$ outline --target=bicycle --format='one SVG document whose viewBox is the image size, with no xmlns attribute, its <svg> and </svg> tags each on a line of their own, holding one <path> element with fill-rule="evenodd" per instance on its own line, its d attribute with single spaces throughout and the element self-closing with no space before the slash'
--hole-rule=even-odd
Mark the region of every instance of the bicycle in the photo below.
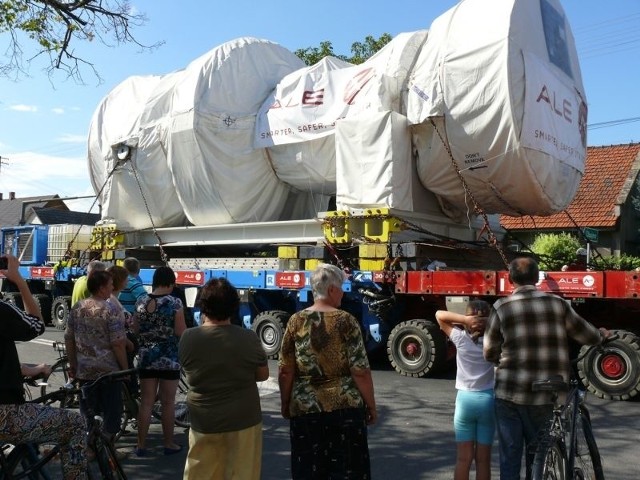
<svg viewBox="0 0 640 480">
<path fill-rule="evenodd" d="M 68 358 L 66 354 L 66 347 L 64 343 L 60 342 L 53 342 L 53 349 L 58 353 L 58 360 L 52 365 L 51 373 L 44 381 L 40 383 L 41 387 L 41 396 L 45 396 L 50 392 L 62 389 L 72 389 L 77 387 L 77 382 L 69 377 L 69 369 Z M 79 404 L 79 395 L 71 396 L 61 397 L 61 401 L 66 403 L 59 406 L 63 408 L 77 408 Z"/>
<path fill-rule="evenodd" d="M 110 480 L 126 480 L 126 475 L 117 457 L 115 447 L 110 435 L 104 432 L 101 427 L 102 421 L 91 408 L 87 411 L 88 435 L 87 445 L 90 451 L 94 453 L 103 479 Z M 102 375 L 92 382 L 82 385 L 79 389 L 83 399 L 87 399 L 90 395 L 91 390 L 99 386 L 101 383 L 109 381 L 121 381 L 130 376 L 137 374 L 137 369 L 124 370 L 107 373 Z M 92 473 L 89 468 L 90 479 Z"/>
<path fill-rule="evenodd" d="M 175 413 L 174 424 L 179 427 L 190 428 L 190 418 L 186 400 L 189 388 L 184 371 L 181 371 L 175 398 Z M 116 438 L 120 438 L 123 434 L 127 433 L 127 427 L 130 423 L 136 428 L 135 423 L 139 409 L 140 401 L 139 391 L 134 393 L 130 390 L 129 385 L 125 383 L 123 390 L 123 417 L 120 431 L 118 433 Z M 158 420 L 162 420 L 162 405 L 158 399 L 154 404 L 151 412 L 152 416 Z"/>
<path fill-rule="evenodd" d="M 554 402 L 552 419 L 549 427 L 542 435 L 535 453 L 532 471 L 533 480 L 605 480 L 601 458 L 594 436 L 589 412 L 585 403 L 586 392 L 573 372 L 573 368 L 590 350 L 585 348 L 585 352 L 572 361 L 572 373 L 568 385 L 561 376 L 545 380 L 532 382 L 533 391 L 549 391 Z M 607 343 L 615 339 L 617 335 L 612 335 L 600 345 L 592 347 L 604 350 Z M 564 401 L 560 399 L 560 392 L 568 392 Z"/>
<path fill-rule="evenodd" d="M 46 380 L 40 383 L 42 397 L 49 392 L 63 389 L 72 390 L 77 387 L 77 382 L 70 378 L 68 361 L 65 344 L 61 342 L 53 342 L 53 348 L 58 354 L 58 359 L 52 366 L 52 372 Z M 129 425 L 135 426 L 140 401 L 139 392 L 132 392 L 128 382 L 124 382 L 123 395 L 123 417 L 120 430 L 117 435 L 116 440 L 126 433 Z M 186 397 L 189 389 L 184 372 L 181 373 L 175 400 L 175 425 L 184 428 L 190 428 L 190 423 L 188 411 L 186 404 Z M 79 404 L 79 395 L 69 395 L 60 399 L 65 403 L 58 406 L 65 408 L 77 408 Z M 155 419 L 161 420 L 161 406 L 158 400 L 151 411 Z"/>
<path fill-rule="evenodd" d="M 180 372 L 180 376 L 175 398 L 175 415 L 174 424 L 179 427 L 188 428 L 190 427 L 190 418 L 186 400 L 189 388 L 184 371 L 181 368 Z M 162 410 L 160 400 L 156 401 L 152 410 L 152 414 L 156 419 L 161 419 Z"/>
</svg>

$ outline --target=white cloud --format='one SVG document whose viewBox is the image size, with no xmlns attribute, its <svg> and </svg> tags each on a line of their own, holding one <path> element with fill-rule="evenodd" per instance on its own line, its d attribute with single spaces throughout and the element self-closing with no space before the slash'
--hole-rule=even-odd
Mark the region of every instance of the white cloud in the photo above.
<svg viewBox="0 0 640 480">
<path fill-rule="evenodd" d="M 86 157 L 82 156 L 76 157 L 62 157 L 29 152 L 8 154 L 9 161 L 0 170 L 0 192 L 16 192 L 16 197 L 21 197 L 58 194 L 62 197 L 86 195 L 88 191 L 92 193 Z"/>
<path fill-rule="evenodd" d="M 21 104 L 15 104 L 17 105 L 12 105 L 8 108 L 11 110 L 23 112 L 37 112 L 38 110 L 37 106 Z"/>
<path fill-rule="evenodd" d="M 65 112 L 64 108 L 58 107 L 51 109 L 52 113 L 60 115 L 64 114 Z"/>
<path fill-rule="evenodd" d="M 76 143 L 83 144 L 87 142 L 87 136 L 85 135 L 69 134 L 64 134 L 58 137 L 58 141 L 62 142 L 63 143 Z"/>
</svg>

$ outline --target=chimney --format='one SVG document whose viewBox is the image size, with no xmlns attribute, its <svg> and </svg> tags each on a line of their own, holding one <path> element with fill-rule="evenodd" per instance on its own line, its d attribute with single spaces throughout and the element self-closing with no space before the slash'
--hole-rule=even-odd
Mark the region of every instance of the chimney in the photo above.
<svg viewBox="0 0 640 480">
<path fill-rule="evenodd" d="M 9 192 L 9 200 L 15 200 L 15 192 Z"/>
<path fill-rule="evenodd" d="M 3 200 L 3 194 L 4 193 L 0 192 L 0 201 Z"/>
</svg>

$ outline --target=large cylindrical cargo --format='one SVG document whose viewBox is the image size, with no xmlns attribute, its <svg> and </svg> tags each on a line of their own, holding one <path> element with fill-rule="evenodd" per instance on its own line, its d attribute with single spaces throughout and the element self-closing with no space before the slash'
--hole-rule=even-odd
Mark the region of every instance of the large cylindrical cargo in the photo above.
<svg viewBox="0 0 640 480">
<path fill-rule="evenodd" d="M 168 161 L 177 195 L 189 221 L 195 225 L 275 220 L 279 219 L 290 190 L 288 186 L 277 178 L 263 149 L 254 149 L 252 143 L 256 114 L 260 106 L 282 77 L 302 66 L 302 61 L 288 50 L 272 42 L 251 38 L 240 38 L 217 47 L 188 65 L 175 87 L 169 128 Z"/>
<path fill-rule="evenodd" d="M 414 142 L 418 158 L 418 174 L 424 186 L 438 195 L 447 211 L 455 213 L 473 212 L 472 195 L 486 212 L 519 216 L 528 214 L 545 215 L 563 210 L 572 201 L 582 176 L 586 155 L 586 100 L 573 37 L 561 6 L 557 0 L 465 0 L 435 20 L 414 69 L 409 87 L 408 120 L 414 124 Z"/>
</svg>

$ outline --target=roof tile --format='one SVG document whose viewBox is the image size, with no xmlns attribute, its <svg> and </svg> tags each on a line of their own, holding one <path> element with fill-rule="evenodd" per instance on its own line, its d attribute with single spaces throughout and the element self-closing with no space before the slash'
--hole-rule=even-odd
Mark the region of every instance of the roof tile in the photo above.
<svg viewBox="0 0 640 480">
<path fill-rule="evenodd" d="M 549 216 L 533 216 L 513 217 L 501 215 L 500 222 L 503 227 L 510 230 L 549 229 L 576 228 L 573 220 L 581 227 L 611 228 L 616 226 L 617 219 L 615 206 L 625 202 L 637 175 L 640 164 L 640 143 L 592 147 L 587 147 L 587 154 L 585 172 L 575 197 L 565 211 Z"/>
</svg>

